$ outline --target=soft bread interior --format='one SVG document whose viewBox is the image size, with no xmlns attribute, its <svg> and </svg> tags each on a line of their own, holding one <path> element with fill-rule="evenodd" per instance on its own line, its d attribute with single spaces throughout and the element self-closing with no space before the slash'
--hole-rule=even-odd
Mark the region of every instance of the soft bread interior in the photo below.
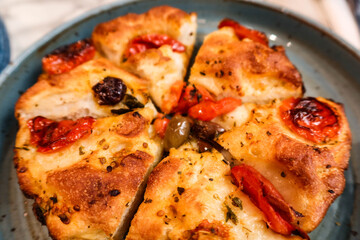
<svg viewBox="0 0 360 240">
<path fill-rule="evenodd" d="M 76 119 L 86 116 L 91 116 L 96 118 L 109 116 L 113 115 L 110 109 L 128 108 L 121 102 L 115 105 L 99 105 L 98 100 L 95 95 L 92 87 L 107 77 L 114 77 L 122 80 L 127 87 L 127 93 L 135 97 L 140 102 L 150 108 L 155 109 L 148 96 L 147 91 L 147 87 L 143 80 L 124 70 L 115 66 L 109 61 L 103 58 L 95 58 L 95 59 L 85 63 L 65 74 L 55 75 L 42 74 L 39 78 L 38 82 L 26 91 L 19 99 L 15 108 L 15 114 L 18 119 L 30 119 L 38 116 L 42 116 L 50 118 L 54 120 L 69 119 Z"/>
<path fill-rule="evenodd" d="M 163 6 L 154 8 L 143 14 L 129 14 L 98 25 L 94 31 L 92 37 L 98 50 L 115 64 L 122 67 L 146 80 L 150 95 L 156 105 L 165 113 L 169 113 L 177 102 L 176 98 L 174 102 L 170 102 L 172 99 L 171 91 L 172 86 L 183 82 L 195 42 L 197 25 L 196 20 L 197 16 L 194 12 L 189 14 L 179 9 L 166 6 Z M 129 46 L 129 42 L 135 38 L 147 34 L 165 34 L 174 39 L 182 43 L 185 47 L 185 52 L 179 52 L 173 51 L 170 45 L 164 45 L 157 49 L 149 49 L 143 52 L 130 56 L 124 56 L 124 53 Z"/>
</svg>

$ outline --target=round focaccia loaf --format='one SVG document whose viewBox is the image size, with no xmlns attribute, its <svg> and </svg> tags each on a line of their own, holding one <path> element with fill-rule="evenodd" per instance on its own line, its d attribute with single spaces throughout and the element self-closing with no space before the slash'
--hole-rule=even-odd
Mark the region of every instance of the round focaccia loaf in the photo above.
<svg viewBox="0 0 360 240">
<path fill-rule="evenodd" d="M 196 14 L 166 6 L 154 7 L 144 14 L 129 14 L 98 25 L 91 36 L 97 51 L 94 58 L 63 74 L 42 74 L 36 84 L 20 97 L 15 110 L 20 127 L 16 141 L 14 160 L 21 188 L 28 197 L 35 199 L 34 210 L 40 221 L 47 225 L 51 236 L 55 239 L 112 239 L 124 238 L 142 197 L 148 176 L 161 157 L 163 141 L 154 134 L 152 122 L 157 113 L 149 95 L 163 113 L 170 113 L 179 101 L 188 63 L 192 53 L 196 34 Z M 197 153 L 198 147 L 193 141 L 177 149 L 171 149 L 169 157 L 165 158 L 152 172 L 143 201 L 132 222 L 127 239 L 303 239 L 298 236 L 285 236 L 277 233 L 267 227 L 263 213 L 231 180 L 231 167 L 235 164 L 246 164 L 253 167 L 269 180 L 298 214 L 292 223 L 309 233 L 317 226 L 336 197 L 342 193 L 345 184 L 344 171 L 347 167 L 351 142 L 351 133 L 341 105 L 322 98 L 316 98 L 332 109 L 340 126 L 338 134 L 318 144 L 294 132 L 281 118 L 279 111 L 283 99 L 290 97 L 302 97 L 304 89 L 300 74 L 286 56 L 283 47 L 269 47 L 247 39 L 239 40 L 232 28 L 225 27 L 208 35 L 199 51 L 192 68 L 189 83 L 205 87 L 218 100 L 227 97 L 239 98 L 246 103 L 229 113 L 218 116 L 213 121 L 223 125 L 227 131 L 216 140 L 237 159 L 230 165 L 218 151 Z M 51 152 L 41 152 L 32 139 L 29 120 L 41 116 L 57 121 L 68 119 L 73 120 L 89 116 L 96 118 L 89 133 L 65 147 Z M 121 79 L 127 87 L 126 93 L 138 102 L 137 107 L 130 107 L 122 101 L 112 105 L 102 105 L 93 87 L 108 77 Z M 124 56 L 133 39 L 148 34 L 165 34 L 185 45 L 185 52 L 174 51 L 170 45 L 147 49 L 134 55 Z M 255 105 L 270 102 L 268 105 Z"/>
<path fill-rule="evenodd" d="M 237 164 L 244 163 L 252 166 L 270 181 L 282 195 L 286 201 L 304 216 L 296 220 L 300 228 L 307 232 L 314 230 L 323 218 L 330 205 L 343 191 L 345 185 L 344 170 L 348 167 L 349 154 L 351 146 L 351 133 L 342 105 L 323 98 L 317 98 L 316 100 L 329 106 L 337 117 L 338 123 L 340 127 L 337 136 L 330 138 L 325 142 L 317 143 L 307 139 L 292 131 L 281 118 L 280 111 L 281 101 L 276 100 L 267 105 L 259 106 L 252 104 L 245 104 L 248 111 L 247 120 L 243 119 L 243 124 L 233 128 L 219 137 L 218 142 L 237 159 Z"/>
<path fill-rule="evenodd" d="M 103 80 L 107 77 L 114 77 L 122 80 L 127 87 L 127 93 L 137 98 L 138 101 L 151 108 L 155 109 L 149 99 L 146 86 L 143 80 L 114 65 L 107 59 L 94 57 L 96 58 L 89 61 L 66 73 L 56 75 L 52 75 L 45 73 L 41 74 L 37 82 L 20 97 L 15 107 L 15 115 L 18 119 L 24 119 L 28 120 L 37 116 L 42 116 L 50 118 L 54 120 L 69 119 L 75 119 L 86 116 L 99 117 L 112 116 L 111 109 L 128 108 L 121 102 L 115 105 L 100 105 L 92 87 Z"/>
<path fill-rule="evenodd" d="M 219 99 L 226 97 L 233 97 L 242 99 L 243 102 L 249 102 L 263 104 L 275 99 L 284 99 L 290 97 L 301 97 L 303 93 L 303 85 L 300 73 L 285 55 L 285 48 L 277 46 L 271 48 L 267 46 L 246 38 L 240 41 L 231 27 L 224 27 L 219 30 L 212 32 L 205 37 L 204 42 L 197 55 L 190 74 L 189 82 L 193 84 L 202 86 L 212 93 Z"/>
<path fill-rule="evenodd" d="M 268 239 L 303 239 L 298 236 L 284 236 L 269 229 L 263 219 L 263 214 L 251 201 L 248 196 L 239 190 L 232 182 L 229 165 L 220 153 L 215 150 L 211 152 L 198 153 L 196 145 L 187 144 L 178 149 L 171 149 L 169 157 L 163 159 L 150 175 L 145 195 L 144 200 L 131 223 L 130 229 L 126 239 L 130 240 L 141 239 L 245 239 L 253 240 Z M 227 218 L 231 212 L 231 219 Z"/>
<path fill-rule="evenodd" d="M 14 160 L 17 171 L 20 186 L 25 195 L 35 199 L 34 211 L 40 221 L 48 227 L 50 236 L 56 239 L 111 239 L 115 237 L 122 238 L 128 229 L 129 223 L 137 207 L 142 196 L 147 178 L 152 169 L 160 159 L 162 151 L 160 140 L 153 136 L 150 124 L 153 114 L 153 109 L 144 108 L 140 110 L 113 117 L 98 118 L 93 125 L 90 135 L 54 152 L 44 153 L 37 151 L 37 146 L 32 144 L 30 132 L 26 121 L 20 120 L 20 128 L 16 139 Z"/>
<path fill-rule="evenodd" d="M 187 68 L 194 46 L 197 26 L 195 13 L 187 13 L 179 9 L 167 6 L 161 6 L 150 9 L 148 12 L 141 14 L 135 14 L 131 13 L 98 25 L 92 34 L 92 38 L 97 49 L 112 62 L 145 79 L 148 80 L 147 84 L 149 88 L 149 92 L 154 102 L 160 107 L 163 112 L 169 113 L 176 104 L 181 94 L 182 83 L 186 73 Z M 125 57 L 125 52 L 129 46 L 130 42 L 137 37 L 142 36 L 147 34 L 165 34 L 173 39 L 177 40 L 185 46 L 185 52 L 176 52 L 168 45 L 163 45 L 157 49 L 153 48 L 137 54 Z"/>
</svg>

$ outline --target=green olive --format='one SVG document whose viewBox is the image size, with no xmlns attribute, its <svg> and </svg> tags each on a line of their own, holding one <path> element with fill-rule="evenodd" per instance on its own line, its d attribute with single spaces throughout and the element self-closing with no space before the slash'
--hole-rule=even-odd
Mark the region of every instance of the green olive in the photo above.
<svg viewBox="0 0 360 240">
<path fill-rule="evenodd" d="M 165 151 L 169 151 L 170 148 L 176 148 L 180 146 L 187 140 L 190 133 L 191 126 L 191 122 L 189 118 L 184 117 L 180 115 L 175 115 L 170 121 L 166 130 L 164 140 L 164 145 Z"/>
</svg>

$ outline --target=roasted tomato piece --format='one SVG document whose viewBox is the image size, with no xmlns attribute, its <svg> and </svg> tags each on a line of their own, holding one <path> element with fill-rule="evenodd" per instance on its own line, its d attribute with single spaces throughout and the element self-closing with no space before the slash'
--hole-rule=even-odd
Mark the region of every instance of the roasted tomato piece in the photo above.
<svg viewBox="0 0 360 240">
<path fill-rule="evenodd" d="M 287 204 L 281 195 L 272 184 L 270 181 L 269 181 L 256 170 L 252 167 L 244 164 L 232 167 L 231 174 L 235 179 L 237 184 L 244 193 L 248 195 L 250 199 L 263 213 L 267 224 L 272 230 L 283 235 L 291 235 L 292 233 L 296 233 L 307 239 L 309 238 L 306 233 L 300 229 L 296 228 L 290 223 L 292 219 L 285 219 L 290 217 L 295 213 L 291 212 L 294 211 L 289 204 Z M 281 210 L 281 216 L 279 210 Z"/>
<path fill-rule="evenodd" d="M 195 229 L 190 231 L 191 237 L 188 239 L 200 239 L 202 234 L 207 236 L 212 234 L 213 235 L 217 236 L 222 239 L 227 239 L 229 236 L 229 227 L 222 224 L 221 222 L 217 221 L 210 222 L 206 219 L 204 219 Z"/>
<path fill-rule="evenodd" d="M 91 40 L 85 39 L 74 43 L 69 45 L 63 46 L 54 50 L 54 51 L 42 58 L 42 64 L 43 70 L 49 74 L 59 74 L 63 73 L 68 72 L 79 65 L 85 62 L 90 60 L 94 57 L 95 53 L 95 48 L 93 45 Z"/>
<path fill-rule="evenodd" d="M 182 93 L 179 102 L 177 106 L 173 111 L 174 112 L 183 114 L 187 112 L 189 108 L 201 102 L 202 101 L 211 101 L 215 102 L 215 100 L 212 96 L 204 87 L 200 86 L 192 85 L 187 85 L 182 91 Z"/>
<path fill-rule="evenodd" d="M 181 96 L 182 90 L 184 86 L 184 82 L 182 81 L 177 81 L 171 86 L 169 94 L 164 95 L 164 99 L 161 106 L 161 110 L 166 114 L 171 112 L 178 103 Z"/>
<path fill-rule="evenodd" d="M 232 111 L 237 107 L 241 105 L 241 100 L 236 98 L 228 97 L 220 100 L 216 102 L 210 101 L 209 100 L 200 102 L 200 103 L 192 107 L 188 110 L 188 114 L 190 117 L 204 121 L 209 121 L 218 116 L 228 113 Z"/>
<path fill-rule="evenodd" d="M 170 121 L 169 119 L 165 118 L 165 116 L 161 115 L 157 117 L 154 122 L 154 127 L 157 134 L 162 138 L 164 138 L 167 127 Z"/>
<path fill-rule="evenodd" d="M 262 44 L 267 46 L 268 44 L 268 40 L 265 34 L 259 31 L 253 30 L 254 29 L 249 29 L 241 25 L 237 22 L 233 20 L 229 19 L 226 18 L 221 21 L 218 26 L 219 29 L 223 27 L 231 27 L 234 29 L 235 33 L 240 40 L 246 38 L 248 38 L 256 42 L 258 42 Z"/>
<path fill-rule="evenodd" d="M 125 57 L 127 58 L 138 53 L 140 53 L 152 48 L 159 48 L 163 45 L 169 45 L 171 46 L 173 51 L 178 52 L 184 52 L 186 48 L 185 47 L 182 43 L 172 38 L 165 34 L 148 34 L 137 37 L 130 42 L 126 51 L 125 52 Z"/>
<path fill-rule="evenodd" d="M 92 127 L 95 119 L 91 117 L 84 117 L 79 119 L 75 121 L 71 120 L 65 120 L 58 122 L 39 116 L 28 121 L 28 126 L 30 130 L 31 136 L 31 143 L 38 146 L 37 152 L 50 153 L 63 148 L 73 143 L 79 139 L 87 136 L 91 134 Z"/>
<path fill-rule="evenodd" d="M 303 137 L 316 143 L 327 142 L 331 138 L 335 137 L 339 134 L 340 126 L 338 117 L 332 109 L 325 103 L 321 102 L 314 98 L 310 97 L 301 99 L 290 98 L 283 101 L 280 107 L 280 114 L 282 119 L 289 128 L 296 133 Z"/>
</svg>

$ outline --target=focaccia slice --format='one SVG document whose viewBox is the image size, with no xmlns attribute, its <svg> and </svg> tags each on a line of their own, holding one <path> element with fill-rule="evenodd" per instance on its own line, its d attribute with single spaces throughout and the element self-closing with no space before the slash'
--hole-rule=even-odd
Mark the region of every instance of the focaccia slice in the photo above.
<svg viewBox="0 0 360 240">
<path fill-rule="evenodd" d="M 59 74 L 44 73 L 40 75 L 38 82 L 24 93 L 17 102 L 15 112 L 20 128 L 16 140 L 14 161 L 17 171 L 20 187 L 27 197 L 35 199 L 34 211 L 40 221 L 48 227 L 50 236 L 56 239 L 103 239 L 122 238 L 128 229 L 129 223 L 141 200 L 148 175 L 160 159 L 162 152 L 161 140 L 154 133 L 151 123 L 157 112 L 150 99 L 143 80 L 128 72 L 117 67 L 108 60 L 96 55 L 93 59 L 87 61 L 74 68 Z M 46 125 L 44 134 L 40 133 L 39 138 L 31 135 L 38 132 L 33 126 L 41 128 L 42 123 Z"/>
<path fill-rule="evenodd" d="M 195 146 L 188 144 L 178 149 L 171 149 L 169 157 L 165 158 L 153 171 L 150 176 L 143 202 L 131 223 L 130 229 L 126 239 L 130 240 L 141 239 L 245 239 L 253 240 L 266 239 L 303 239 L 298 236 L 284 236 L 273 231 L 264 222 L 262 213 L 251 201 L 248 196 L 239 190 L 232 182 L 230 166 L 220 153 L 215 150 L 211 152 L 198 153 Z"/>
<path fill-rule="evenodd" d="M 190 83 L 204 87 L 219 99 L 226 97 L 232 97 L 241 99 L 244 103 L 249 102 L 260 104 L 266 103 L 273 99 L 284 99 L 290 97 L 301 97 L 303 93 L 303 85 L 300 73 L 296 68 L 289 60 L 285 54 L 285 49 L 280 46 L 270 47 L 247 38 L 239 39 L 232 27 L 224 27 L 207 35 L 196 57 L 189 79 Z"/>
<path fill-rule="evenodd" d="M 45 73 L 41 74 L 37 82 L 20 97 L 15 108 L 15 114 L 18 119 L 30 119 L 39 116 L 48 117 L 54 120 L 71 119 L 77 119 L 85 116 L 100 117 L 112 116 L 111 109 L 129 109 L 122 101 L 113 105 L 104 104 L 100 105 L 99 100 L 92 88 L 107 77 L 111 77 L 119 79 L 123 81 L 127 88 L 126 93 L 136 98 L 141 104 L 154 109 L 149 97 L 146 86 L 143 80 L 126 71 L 115 66 L 108 59 L 95 57 L 95 59 L 88 61 L 68 72 L 60 74 L 49 74 Z"/>
<path fill-rule="evenodd" d="M 307 121 L 318 121 L 318 115 L 325 110 L 316 111 L 316 101 L 326 105 L 332 111 L 337 122 L 332 123 L 324 117 L 324 121 L 328 121 L 328 127 L 333 126 L 336 130 L 336 135 L 325 136 L 322 141 L 318 142 L 295 131 L 283 119 L 281 115 L 285 101 L 276 100 L 266 106 L 257 106 L 253 104 L 245 104 L 243 111 L 247 112 L 246 117 L 242 119 L 243 123 L 219 136 L 218 142 L 234 156 L 238 164 L 242 163 L 252 166 L 270 181 L 290 205 L 303 216 L 297 219 L 297 225 L 306 232 L 314 230 L 322 220 L 332 202 L 342 193 L 345 186 L 344 170 L 347 168 L 351 146 L 351 133 L 342 105 L 323 98 L 307 98 L 303 100 L 310 101 L 309 108 L 298 111 L 296 117 L 302 116 Z M 330 128 L 326 130 L 326 134 L 330 133 Z"/>
<path fill-rule="evenodd" d="M 152 109 L 145 108 L 118 116 L 101 118 L 96 119 L 89 135 L 81 138 L 67 146 L 52 152 L 39 152 L 37 146 L 32 143 L 28 122 L 20 119 L 20 128 L 16 139 L 14 160 L 20 186 L 26 196 L 35 199 L 34 211 L 40 221 L 47 226 L 51 237 L 55 239 L 103 239 L 122 238 L 128 229 L 129 223 L 142 197 L 147 178 L 152 169 L 161 157 L 162 149 L 159 139 L 153 137 L 151 123 L 153 113 Z"/>
<path fill-rule="evenodd" d="M 220 136 L 217 141 L 233 158 L 228 160 L 229 154 L 223 156 L 216 151 L 197 153 L 198 146 L 192 142 L 177 149 L 171 149 L 169 156 L 156 167 L 150 177 L 144 199 L 132 222 L 127 239 L 244 239 L 285 239 L 289 238 L 303 239 L 299 236 L 280 235 L 266 226 L 264 214 L 254 203 L 250 194 L 235 185 L 230 168 L 236 166 L 251 166 L 270 182 L 284 199 L 270 198 L 273 206 L 279 211 L 284 210 L 282 203 L 286 203 L 292 214 L 288 221 L 300 231 L 302 237 L 307 238 L 305 232 L 310 232 L 320 223 L 330 205 L 343 191 L 345 184 L 344 171 L 347 167 L 351 145 L 351 135 L 347 120 L 341 105 L 323 98 L 306 98 L 300 100 L 310 102 L 309 109 L 297 109 L 296 113 L 301 112 L 301 116 L 309 118 L 311 114 L 324 114 L 325 110 L 318 107 L 325 106 L 331 111 L 337 122 L 331 122 L 331 115 L 326 115 L 327 130 L 323 141 L 318 142 L 293 130 L 283 118 L 282 111 L 288 100 L 275 100 L 267 105 L 243 104 L 241 112 L 247 112 L 238 125 Z M 336 135 L 331 135 L 330 127 L 335 127 Z"/>
<path fill-rule="evenodd" d="M 161 6 L 150 9 L 147 13 L 137 14 L 131 13 L 98 25 L 92 34 L 92 38 L 97 49 L 101 53 L 111 61 L 119 66 L 121 66 L 147 80 L 150 95 L 157 106 L 164 112 L 168 113 L 177 102 L 181 94 L 182 84 L 194 46 L 197 26 L 195 13 L 187 13 L 179 9 L 167 6 Z M 186 49 L 181 52 L 175 51 L 171 46 L 166 44 L 156 48 L 151 48 L 131 56 L 125 55 L 131 43 L 134 39 L 147 35 L 165 35 L 181 43 Z"/>
</svg>

